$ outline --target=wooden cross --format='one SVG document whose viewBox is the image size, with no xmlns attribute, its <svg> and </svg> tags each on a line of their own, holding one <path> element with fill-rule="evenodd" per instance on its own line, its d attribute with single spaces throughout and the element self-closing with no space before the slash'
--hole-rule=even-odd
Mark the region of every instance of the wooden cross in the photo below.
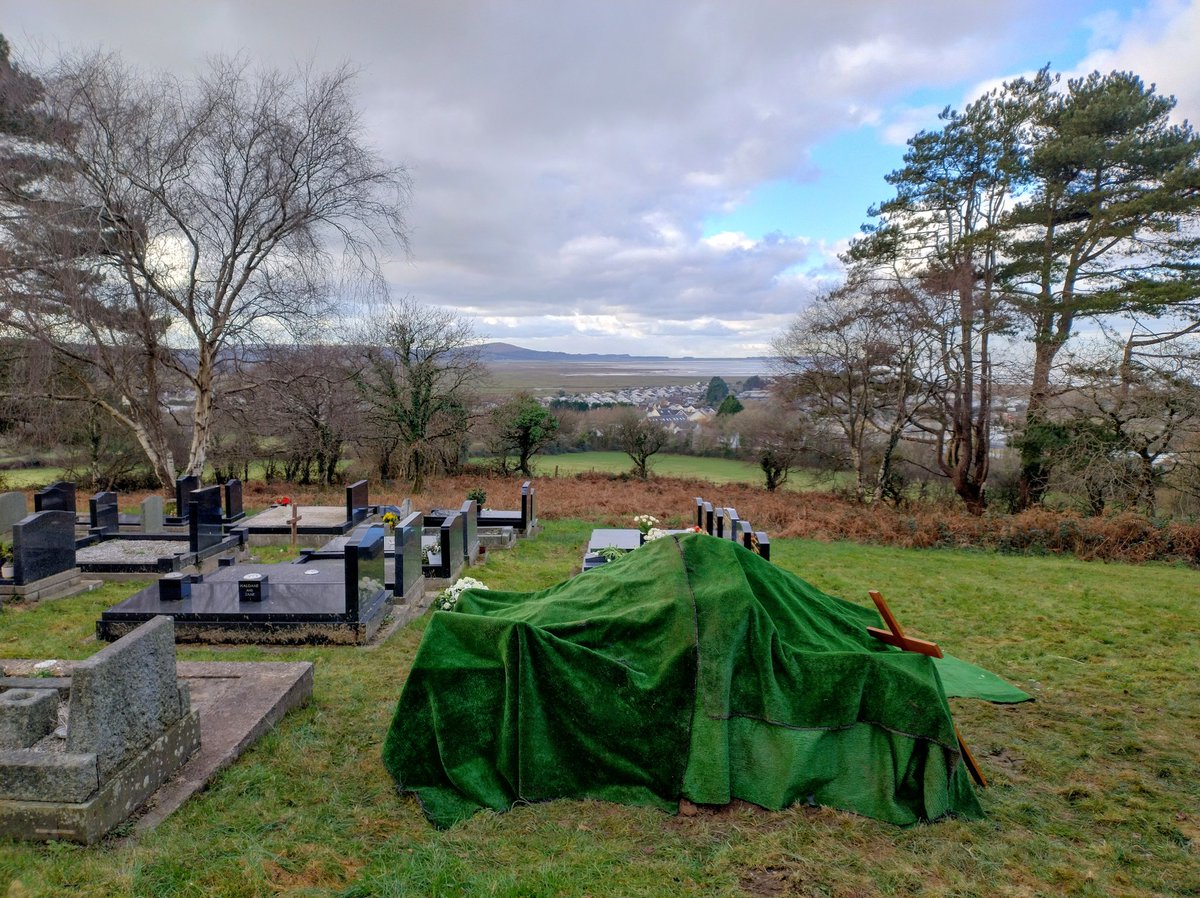
<svg viewBox="0 0 1200 898">
<path fill-rule="evenodd" d="M 871 590 L 869 594 L 886 625 L 886 630 L 874 627 L 867 627 L 867 633 L 881 641 L 907 651 L 918 653 L 937 658 L 942 658 L 943 654 L 937 643 L 906 636 L 891 610 L 880 592 Z M 987 780 L 956 726 L 954 728 L 959 747 L 969 772 L 976 783 L 981 787 L 987 788 Z"/>
<path fill-rule="evenodd" d="M 298 523 L 302 518 L 298 513 L 298 505 L 295 503 L 291 503 L 291 516 L 288 520 L 290 527 L 290 544 L 293 549 L 297 547 L 297 535 Z"/>
</svg>

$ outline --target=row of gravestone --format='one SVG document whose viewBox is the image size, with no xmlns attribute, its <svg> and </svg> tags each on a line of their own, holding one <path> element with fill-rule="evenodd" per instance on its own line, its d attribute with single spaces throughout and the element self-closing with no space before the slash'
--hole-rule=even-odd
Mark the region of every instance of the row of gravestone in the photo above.
<svg viewBox="0 0 1200 898">
<path fill-rule="evenodd" d="M 700 497 L 695 497 L 695 526 L 709 535 L 737 542 L 767 560 L 770 560 L 770 540 L 765 531 L 755 531 L 748 521 L 740 518 L 736 510 L 731 507 L 716 506 Z"/>
<path fill-rule="evenodd" d="M 44 498 L 45 491 L 35 495 L 36 511 L 11 525 L 13 562 L 11 583 L 23 586 L 75 569 L 78 542 L 75 535 L 76 519 L 73 507 L 55 509 L 54 504 L 64 504 L 74 496 L 74 484 L 57 484 L 49 490 L 49 503 Z M 188 543 L 191 554 L 201 553 L 218 545 L 226 539 L 220 486 L 191 491 L 188 495 Z M 84 543 L 116 537 L 119 525 L 115 493 L 101 493 L 90 500 L 91 531 Z M 161 498 L 156 510 L 161 514 Z"/>
</svg>

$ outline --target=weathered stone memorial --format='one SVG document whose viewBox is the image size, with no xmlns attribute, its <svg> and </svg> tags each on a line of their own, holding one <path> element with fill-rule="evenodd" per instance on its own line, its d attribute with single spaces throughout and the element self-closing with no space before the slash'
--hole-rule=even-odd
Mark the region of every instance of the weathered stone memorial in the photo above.
<svg viewBox="0 0 1200 898">
<path fill-rule="evenodd" d="M 134 811 L 200 747 L 199 715 L 191 709 L 188 692 L 177 680 L 172 620 L 157 616 L 73 668 L 66 708 L 65 735 L 59 736 L 60 695 L 57 689 L 17 688 L 0 692 L 0 731 L 6 747 L 0 751 L 0 835 L 29 839 L 65 839 L 89 844 L 95 842 Z"/>
<path fill-rule="evenodd" d="M 27 516 L 12 527 L 13 560 L 11 578 L 0 578 L 0 601 L 7 599 L 39 600 L 71 594 L 81 589 L 81 575 L 76 560 L 75 513 L 66 511 L 41 511 Z"/>
<path fill-rule="evenodd" d="M 141 513 L 138 524 L 141 533 L 148 534 L 160 534 L 164 529 L 165 522 L 164 511 L 164 505 L 162 497 L 157 495 L 151 495 L 142 501 L 140 508 Z"/>
<path fill-rule="evenodd" d="M 7 539 L 7 535 L 11 533 L 13 526 L 29 514 L 25 495 L 20 492 L 5 492 L 0 494 L 0 538 Z"/>
<path fill-rule="evenodd" d="M 339 557 L 309 557 L 294 564 L 242 564 L 223 566 L 202 575 L 173 572 L 103 613 L 96 626 L 99 639 L 115 640 L 154 615 L 169 615 L 175 621 L 175 638 L 182 642 L 264 643 L 287 644 L 316 643 L 359 644 L 372 639 L 390 608 L 391 591 L 386 588 L 384 526 L 371 524 L 344 544 Z"/>
</svg>

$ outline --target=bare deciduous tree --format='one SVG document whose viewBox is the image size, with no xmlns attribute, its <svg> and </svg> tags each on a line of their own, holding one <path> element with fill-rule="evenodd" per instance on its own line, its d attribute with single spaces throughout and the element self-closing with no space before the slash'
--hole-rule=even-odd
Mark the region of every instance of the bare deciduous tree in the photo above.
<svg viewBox="0 0 1200 898">
<path fill-rule="evenodd" d="M 386 482 L 397 472 L 412 484 L 413 492 L 421 492 L 426 476 L 439 468 L 453 468 L 464 446 L 469 427 L 475 415 L 475 391 L 488 374 L 480 358 L 476 336 L 469 322 L 444 309 L 427 307 L 406 298 L 368 322 L 358 342 L 362 345 L 363 368 L 356 378 L 379 461 L 380 475 Z"/>
<path fill-rule="evenodd" d="M 375 247 L 405 238 L 404 211 L 409 185 L 405 170 L 382 163 L 363 141 L 347 67 L 327 73 L 254 71 L 245 59 L 214 60 L 195 81 L 140 76 L 112 55 L 65 60 L 43 77 L 45 118 L 66 124 L 49 134 L 49 145 L 66 170 L 23 205 L 5 239 L 28 247 L 27 266 L 0 297 L 6 322 L 18 331 L 53 345 L 81 371 L 73 397 L 96 402 L 133 431 L 161 480 L 173 480 L 177 466 L 166 437 L 167 388 L 176 377 L 190 399 L 190 443 L 183 469 L 198 474 L 204 468 L 226 351 L 307 322 L 325 306 L 330 272 L 345 270 L 376 277 Z M 114 404 L 88 388 L 97 383 L 120 397 Z"/>
<path fill-rule="evenodd" d="M 663 449 L 669 441 L 669 434 L 663 427 L 645 418 L 638 409 L 623 409 L 615 425 L 616 440 L 622 451 L 628 455 L 633 463 L 633 473 L 644 481 L 649 477 L 649 459 Z"/>
</svg>

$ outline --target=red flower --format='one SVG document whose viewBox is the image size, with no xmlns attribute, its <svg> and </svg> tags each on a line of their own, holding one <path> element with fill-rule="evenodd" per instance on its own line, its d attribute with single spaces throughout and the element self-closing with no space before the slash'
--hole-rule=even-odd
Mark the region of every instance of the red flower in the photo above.
<svg viewBox="0 0 1200 898">
<path fill-rule="evenodd" d="M 291 504 L 290 498 L 286 496 L 282 496 L 276 500 L 276 504 L 282 506 L 287 506 Z"/>
</svg>

